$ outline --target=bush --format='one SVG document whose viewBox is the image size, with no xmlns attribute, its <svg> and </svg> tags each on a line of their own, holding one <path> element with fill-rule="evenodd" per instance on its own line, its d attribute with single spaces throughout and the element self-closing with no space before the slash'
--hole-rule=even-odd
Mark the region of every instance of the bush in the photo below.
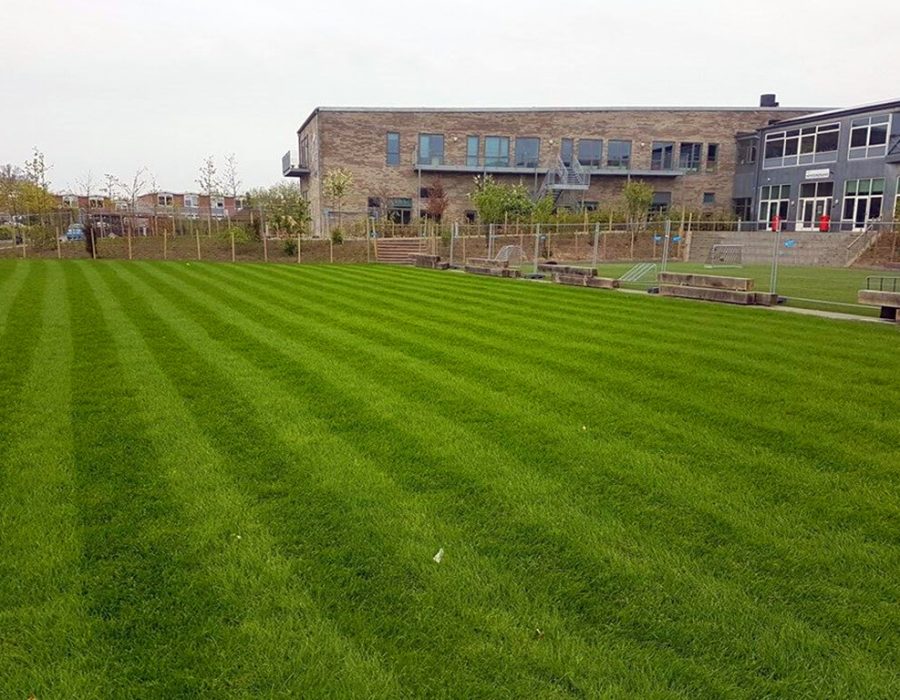
<svg viewBox="0 0 900 700">
<path fill-rule="evenodd" d="M 235 244 L 245 244 L 251 242 L 251 235 L 245 228 L 237 226 L 230 226 L 219 232 L 218 236 L 219 240 L 230 243 L 233 234 Z"/>
<path fill-rule="evenodd" d="M 331 237 L 332 243 L 337 244 L 342 244 L 344 239 L 342 230 L 338 228 L 331 231 Z"/>
<path fill-rule="evenodd" d="M 296 256 L 297 252 L 297 242 L 294 238 L 289 238 L 284 240 L 282 248 L 285 255 L 291 257 Z"/>
</svg>

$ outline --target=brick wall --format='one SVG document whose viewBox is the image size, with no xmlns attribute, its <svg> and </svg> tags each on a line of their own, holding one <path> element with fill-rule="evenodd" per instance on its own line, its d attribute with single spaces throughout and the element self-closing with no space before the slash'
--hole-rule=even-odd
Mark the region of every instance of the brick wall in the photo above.
<svg viewBox="0 0 900 700">
<path fill-rule="evenodd" d="M 716 204 L 706 209 L 730 210 L 736 153 L 735 134 L 741 131 L 751 131 L 768 123 L 769 119 L 794 117 L 805 112 L 782 110 L 689 110 L 639 109 L 598 111 L 360 111 L 320 110 L 306 124 L 298 138 L 309 135 L 311 175 L 300 182 L 312 202 L 313 226 L 318 233 L 323 231 L 324 212 L 328 205 L 321 192 L 321 177 L 330 169 L 340 167 L 353 172 L 354 188 L 342 207 L 349 212 L 365 212 L 368 196 L 410 197 L 417 208 L 419 178 L 413 166 L 419 133 L 444 134 L 444 163 L 465 164 L 467 135 L 480 135 L 482 154 L 485 136 L 510 136 L 510 159 L 514 159 L 516 135 L 540 137 L 540 165 L 546 168 L 556 163 L 562 138 L 574 138 L 576 152 L 579 138 L 602 138 L 604 160 L 607 156 L 609 140 L 632 141 L 632 170 L 650 170 L 652 141 L 675 142 L 674 163 L 676 167 L 680 142 L 703 142 L 704 171 L 675 177 L 645 177 L 657 191 L 672 192 L 673 207 L 703 208 L 703 192 L 715 192 Z M 472 209 L 467 194 L 472 190 L 474 173 L 440 173 L 450 203 L 445 215 L 448 220 L 462 220 L 466 210 Z M 590 189 L 582 195 L 585 200 L 598 201 L 603 208 L 618 200 L 627 174 L 617 175 L 592 175 Z M 400 133 L 400 166 L 386 166 L 386 132 Z M 719 143 L 717 172 L 705 171 L 706 146 L 710 143 Z M 493 175 L 501 182 L 521 182 L 531 190 L 535 184 L 535 175 L 503 175 Z M 422 172 L 421 185 L 426 187 L 438 174 Z M 537 175 L 538 187 L 544 174 Z"/>
</svg>

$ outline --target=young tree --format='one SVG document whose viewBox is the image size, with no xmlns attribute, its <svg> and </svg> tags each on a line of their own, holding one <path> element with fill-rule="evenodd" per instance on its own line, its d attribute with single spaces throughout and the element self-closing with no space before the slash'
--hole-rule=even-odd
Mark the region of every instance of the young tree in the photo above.
<svg viewBox="0 0 900 700">
<path fill-rule="evenodd" d="M 429 196 L 425 210 L 426 216 L 436 222 L 440 222 L 447 207 L 449 202 L 442 180 L 439 176 L 429 184 L 428 188 Z"/>
<path fill-rule="evenodd" d="M 527 190 L 522 184 L 506 185 L 499 184 L 489 175 L 475 177 L 475 189 L 469 196 L 477 210 L 480 223 L 500 223 L 506 219 L 518 217 L 523 218 L 529 217 L 534 208 L 534 204 L 530 198 Z"/>
<path fill-rule="evenodd" d="M 325 196 L 332 202 L 332 207 L 336 209 L 338 216 L 338 229 L 342 230 L 342 205 L 344 200 L 351 190 L 353 183 L 353 177 L 351 172 L 341 168 L 337 168 L 329 171 L 325 176 L 324 181 L 324 190 Z"/>
<path fill-rule="evenodd" d="M 630 227 L 641 230 L 646 224 L 653 198 L 653 187 L 640 180 L 631 180 L 623 187 L 623 196 L 627 220 Z"/>
<path fill-rule="evenodd" d="M 207 214 L 208 226 L 208 235 L 211 235 L 211 216 L 212 204 L 211 200 L 213 196 L 218 194 L 221 188 L 221 183 L 218 176 L 217 169 L 213 156 L 211 155 L 204 159 L 199 171 L 199 175 L 196 181 L 201 190 L 201 194 L 205 195 L 208 200 Z"/>
<path fill-rule="evenodd" d="M 134 231 L 136 220 L 136 207 L 137 199 L 143 194 L 147 179 L 147 168 L 141 167 L 135 173 L 130 182 L 117 181 L 118 186 L 127 201 L 131 220 L 131 231 Z"/>
<path fill-rule="evenodd" d="M 225 164 L 223 176 L 223 184 L 225 193 L 235 199 L 238 197 L 240 188 L 242 183 L 239 177 L 237 163 L 235 155 L 233 153 L 225 157 Z"/>
<path fill-rule="evenodd" d="M 277 184 L 267 188 L 253 188 L 247 194 L 247 200 L 248 206 L 260 210 L 268 223 L 273 227 L 276 232 L 293 236 L 304 233 L 308 222 L 310 218 L 308 201 L 303 197 L 298 187 L 286 182 Z"/>
<path fill-rule="evenodd" d="M 96 258 L 95 247 L 95 230 L 90 212 L 90 200 L 97 187 L 92 173 L 89 169 L 86 174 L 76 180 L 76 186 L 79 193 L 87 199 L 87 212 L 80 212 L 81 221 L 85 228 L 84 232 L 86 249 L 88 253 L 92 258 Z"/>
<path fill-rule="evenodd" d="M 32 158 L 25 161 L 24 175 L 27 180 L 43 190 L 48 191 L 50 183 L 47 177 L 50 167 L 46 165 L 44 154 L 36 147 L 33 147 L 32 152 Z"/>
</svg>

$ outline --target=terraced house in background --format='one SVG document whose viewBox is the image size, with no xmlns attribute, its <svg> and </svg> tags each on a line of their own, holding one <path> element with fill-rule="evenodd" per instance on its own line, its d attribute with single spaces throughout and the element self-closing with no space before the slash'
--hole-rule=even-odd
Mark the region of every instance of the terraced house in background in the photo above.
<svg viewBox="0 0 900 700">
<path fill-rule="evenodd" d="M 658 210 L 679 207 L 712 213 L 733 210 L 735 177 L 741 134 L 754 133 L 776 122 L 804 117 L 816 109 L 780 107 L 772 95 L 763 95 L 758 107 L 704 108 L 691 107 L 463 109 L 316 108 L 298 129 L 297 153 L 287 152 L 282 161 L 283 175 L 296 178 L 310 202 L 314 233 L 322 234 L 333 224 L 332 206 L 323 193 L 322 179 L 334 167 L 351 171 L 355 183 L 341 207 L 346 216 L 381 215 L 404 224 L 424 216 L 431 183 L 440 178 L 448 199 L 446 219 L 463 221 L 476 216 L 467 194 L 473 190 L 473 176 L 490 175 L 503 183 L 520 182 L 537 198 L 549 193 L 559 207 L 594 209 L 617 201 L 627 178 L 640 178 L 654 187 L 653 207 Z"/>
</svg>

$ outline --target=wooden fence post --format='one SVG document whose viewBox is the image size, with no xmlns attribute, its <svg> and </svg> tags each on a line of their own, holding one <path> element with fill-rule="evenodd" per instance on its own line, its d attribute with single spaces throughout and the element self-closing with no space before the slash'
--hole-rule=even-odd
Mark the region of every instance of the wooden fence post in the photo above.
<svg viewBox="0 0 900 700">
<path fill-rule="evenodd" d="M 196 250 L 197 254 L 197 260 L 200 261 L 201 259 L 201 249 L 200 244 L 199 227 L 195 227 Z"/>
<path fill-rule="evenodd" d="M 163 230 L 163 261 L 167 260 L 167 229 L 164 225 Z"/>
<path fill-rule="evenodd" d="M 231 261 L 234 262 L 236 261 L 235 240 L 234 231 L 232 226 L 229 229 L 230 234 L 231 250 Z"/>
</svg>

